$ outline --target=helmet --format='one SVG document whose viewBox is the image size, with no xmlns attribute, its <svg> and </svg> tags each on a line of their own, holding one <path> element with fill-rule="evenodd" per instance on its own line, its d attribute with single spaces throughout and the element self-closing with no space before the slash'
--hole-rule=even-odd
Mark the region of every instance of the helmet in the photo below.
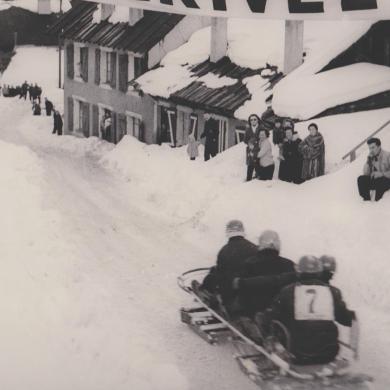
<svg viewBox="0 0 390 390">
<path fill-rule="evenodd" d="M 334 257 L 326 255 L 322 255 L 319 259 L 323 267 L 324 272 L 325 271 L 328 271 L 334 273 L 336 270 L 336 260 Z"/>
<path fill-rule="evenodd" d="M 298 263 L 297 268 L 297 272 L 300 273 L 317 274 L 322 272 L 323 268 L 322 264 L 318 258 L 314 256 L 308 255 L 301 257 Z"/>
<path fill-rule="evenodd" d="M 245 231 L 243 223 L 239 220 L 232 220 L 228 222 L 226 226 L 226 235 L 229 239 L 230 238 L 237 236 L 243 236 L 245 235 Z"/>
<path fill-rule="evenodd" d="M 259 238 L 259 250 L 269 249 L 273 249 L 279 252 L 280 252 L 281 244 L 279 236 L 277 232 L 271 230 L 267 230 L 263 232 Z"/>
</svg>

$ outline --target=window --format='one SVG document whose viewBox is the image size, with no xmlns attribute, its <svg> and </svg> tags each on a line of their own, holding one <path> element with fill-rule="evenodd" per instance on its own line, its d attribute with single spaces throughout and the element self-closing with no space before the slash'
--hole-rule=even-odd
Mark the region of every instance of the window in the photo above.
<svg viewBox="0 0 390 390">
<path fill-rule="evenodd" d="M 100 79 L 102 84 L 110 85 L 114 89 L 116 85 L 116 53 L 111 51 L 103 50 L 101 54 L 101 70 L 100 68 L 101 75 Z"/>
<path fill-rule="evenodd" d="M 195 114 L 191 114 L 190 117 L 190 133 L 193 134 L 194 134 L 195 140 L 198 140 L 198 116 Z"/>
<path fill-rule="evenodd" d="M 109 142 L 114 142 L 115 134 L 113 126 L 113 114 L 111 108 L 104 106 L 99 104 L 99 137 Z"/>
<path fill-rule="evenodd" d="M 147 64 L 147 60 L 145 56 L 143 57 L 134 57 L 134 78 L 138 78 L 139 77 L 148 70 Z"/>
<path fill-rule="evenodd" d="M 244 141 L 245 137 L 246 131 L 242 129 L 238 129 L 238 127 L 235 131 L 236 137 L 236 144 L 238 144 Z"/>
<path fill-rule="evenodd" d="M 75 44 L 74 53 L 74 75 L 77 80 L 87 82 L 88 80 L 88 47 L 81 46 L 80 44 Z"/>
<path fill-rule="evenodd" d="M 138 114 L 126 112 L 127 131 L 126 129 L 126 131 L 127 135 L 131 135 L 140 140 L 142 140 L 141 127 L 142 120 L 142 116 L 138 115 Z"/>
</svg>

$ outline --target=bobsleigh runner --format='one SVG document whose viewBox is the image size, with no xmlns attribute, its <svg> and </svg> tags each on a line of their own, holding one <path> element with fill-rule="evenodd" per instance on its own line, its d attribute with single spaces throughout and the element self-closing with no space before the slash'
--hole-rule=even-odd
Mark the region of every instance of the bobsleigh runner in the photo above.
<svg viewBox="0 0 390 390">
<path fill-rule="evenodd" d="M 234 357 L 242 371 L 263 390 L 320 390 L 327 389 L 368 390 L 373 388 L 371 384 L 374 380 L 367 375 L 359 373 L 353 371 L 353 364 L 358 358 L 358 325 L 356 321 L 350 331 L 350 342 L 340 341 L 340 352 L 336 359 L 331 363 L 319 365 L 295 365 L 286 349 L 278 340 L 278 335 L 283 334 L 284 340 L 289 340 L 288 330 L 276 320 L 271 326 L 272 334 L 265 338 L 263 343 L 257 343 L 228 321 L 227 315 L 217 297 L 211 297 L 200 289 L 200 282 L 208 272 L 210 268 L 200 268 L 183 273 L 178 279 L 178 286 L 193 297 L 193 306 L 181 309 L 181 321 L 186 324 L 196 333 L 213 346 L 225 343 L 231 343 L 236 351 Z"/>
</svg>

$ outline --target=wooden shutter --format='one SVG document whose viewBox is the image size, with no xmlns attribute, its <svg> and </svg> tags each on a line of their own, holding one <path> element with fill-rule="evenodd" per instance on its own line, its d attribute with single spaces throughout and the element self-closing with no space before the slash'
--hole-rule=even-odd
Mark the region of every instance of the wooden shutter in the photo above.
<svg viewBox="0 0 390 390">
<path fill-rule="evenodd" d="M 68 123 L 68 130 L 69 132 L 73 132 L 74 128 L 73 126 L 74 120 L 74 102 L 72 97 L 68 97 L 67 102 L 68 102 L 67 107 L 68 113 L 67 111 Z"/>
<path fill-rule="evenodd" d="M 93 125 L 92 131 L 92 135 L 98 137 L 99 137 L 99 107 L 96 105 L 92 105 L 92 127 Z"/>
<path fill-rule="evenodd" d="M 116 113 L 112 111 L 111 114 L 111 137 L 110 142 L 117 143 L 118 136 L 117 135 L 117 115 Z"/>
<path fill-rule="evenodd" d="M 111 57 L 111 74 L 110 81 L 110 85 L 114 90 L 116 87 L 116 68 L 117 58 L 117 54 L 116 52 L 112 52 L 110 53 Z"/>
<path fill-rule="evenodd" d="M 127 131 L 126 130 L 127 124 L 127 120 L 126 115 L 122 114 L 118 114 L 118 137 L 117 141 L 120 142 L 124 135 L 126 135 Z"/>
<path fill-rule="evenodd" d="M 89 113 L 90 109 L 90 104 L 88 103 L 83 102 L 82 105 L 82 128 L 83 134 L 85 137 L 89 137 L 89 127 L 90 117 Z"/>
<path fill-rule="evenodd" d="M 98 85 L 100 84 L 100 74 L 101 54 L 101 50 L 97 48 L 96 50 L 95 48 L 95 84 Z"/>
<path fill-rule="evenodd" d="M 81 56 L 81 77 L 84 82 L 88 82 L 88 54 L 89 50 L 88 47 L 82 47 L 81 50 L 80 54 Z"/>
<path fill-rule="evenodd" d="M 123 92 L 127 92 L 128 86 L 128 55 L 126 54 L 123 54 L 119 55 L 119 90 Z"/>
<path fill-rule="evenodd" d="M 72 44 L 68 44 L 66 47 L 67 67 L 67 75 L 69 79 L 73 79 L 74 77 L 74 45 Z"/>
</svg>

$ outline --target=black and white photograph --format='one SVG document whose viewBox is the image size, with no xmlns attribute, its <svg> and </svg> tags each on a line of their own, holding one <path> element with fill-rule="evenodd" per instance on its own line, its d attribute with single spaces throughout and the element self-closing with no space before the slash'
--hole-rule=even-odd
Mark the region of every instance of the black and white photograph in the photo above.
<svg viewBox="0 0 390 390">
<path fill-rule="evenodd" d="M 390 0 L 0 0 L 0 364 L 0 390 L 390 390 L 390 189 Z"/>
</svg>

